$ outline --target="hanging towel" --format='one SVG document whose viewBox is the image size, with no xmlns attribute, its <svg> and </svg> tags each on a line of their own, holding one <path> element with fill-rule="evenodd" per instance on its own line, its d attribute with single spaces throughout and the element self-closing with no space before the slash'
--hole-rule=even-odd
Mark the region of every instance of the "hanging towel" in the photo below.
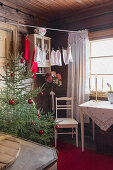
<svg viewBox="0 0 113 170">
<path fill-rule="evenodd" d="M 40 51 L 41 51 L 39 46 L 36 46 L 34 58 L 34 62 L 40 62 Z"/>
<path fill-rule="evenodd" d="M 56 53 L 53 49 L 51 52 L 51 54 L 50 61 L 52 66 L 53 66 L 57 64 L 56 57 Z"/>
<path fill-rule="evenodd" d="M 37 69 L 38 67 L 37 62 L 34 62 L 35 53 L 35 49 L 34 47 L 33 53 L 31 65 L 31 72 L 35 75 L 37 73 Z"/>
<path fill-rule="evenodd" d="M 68 63 L 68 59 L 67 50 L 64 49 L 62 50 L 63 54 L 63 60 L 65 65 L 69 64 Z"/>
<path fill-rule="evenodd" d="M 51 56 L 51 61 L 50 59 L 51 63 L 52 66 L 59 65 L 57 66 L 62 66 L 61 55 L 61 54 L 60 50 L 55 51 L 53 50 L 52 49 Z"/>
<path fill-rule="evenodd" d="M 30 52 L 29 41 L 26 35 L 25 40 L 25 49 L 24 58 L 26 59 L 27 63 L 29 62 L 30 58 Z"/>
<path fill-rule="evenodd" d="M 46 62 L 46 52 L 47 51 L 44 50 L 40 51 L 40 64 L 43 66 L 45 66 Z"/>
<path fill-rule="evenodd" d="M 61 55 L 61 54 L 60 50 L 57 50 L 56 53 L 56 58 L 57 64 L 58 66 L 62 66 Z"/>
<path fill-rule="evenodd" d="M 36 46 L 34 60 L 34 62 L 36 62 L 40 63 L 41 66 L 45 66 L 46 62 L 46 51 L 45 50 L 41 50 L 39 46 Z"/>
<path fill-rule="evenodd" d="M 62 50 L 63 54 L 63 60 L 65 64 L 66 65 L 70 63 L 68 62 L 73 62 L 71 50 L 71 46 L 69 46 L 66 50 L 64 49 Z"/>
</svg>

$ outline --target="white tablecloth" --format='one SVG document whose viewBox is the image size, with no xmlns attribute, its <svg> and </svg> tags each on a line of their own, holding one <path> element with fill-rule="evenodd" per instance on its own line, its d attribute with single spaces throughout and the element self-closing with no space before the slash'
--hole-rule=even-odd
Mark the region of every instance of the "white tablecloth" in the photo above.
<svg viewBox="0 0 113 170">
<path fill-rule="evenodd" d="M 113 123 L 113 104 L 109 104 L 111 103 L 108 101 L 100 101 L 96 102 L 91 100 L 87 102 L 80 105 L 79 105 L 82 110 L 83 114 L 85 114 L 89 116 L 102 130 L 106 131 Z"/>
</svg>

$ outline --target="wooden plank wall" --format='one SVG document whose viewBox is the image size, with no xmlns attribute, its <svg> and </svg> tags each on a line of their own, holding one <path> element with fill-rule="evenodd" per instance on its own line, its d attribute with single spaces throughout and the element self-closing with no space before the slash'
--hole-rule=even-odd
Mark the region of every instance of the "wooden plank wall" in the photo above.
<svg viewBox="0 0 113 170">
<path fill-rule="evenodd" d="M 66 96 L 67 88 L 67 67 L 69 66 L 65 65 L 64 66 L 64 62 L 63 64 L 62 62 L 63 66 L 54 66 L 52 67 L 52 71 L 56 71 L 56 72 L 61 74 L 62 78 L 62 86 L 58 87 L 56 86 L 54 90 L 55 93 L 57 97 L 60 96 Z M 62 48 L 65 48 L 63 49 L 67 48 L 68 42 L 68 34 L 63 32 L 52 31 L 51 33 L 52 41 L 52 48 L 55 50 L 60 49 L 62 55 Z M 62 57 L 62 61 L 63 63 L 63 59 Z"/>
<path fill-rule="evenodd" d="M 34 18 L 30 17 L 29 16 L 19 12 L 18 14 L 16 11 L 4 6 L 5 7 L 1 7 L 0 5 L 0 21 L 7 22 L 5 23 L 9 22 L 13 22 L 25 24 L 32 25 L 42 26 L 45 27 L 49 26 L 49 23 L 46 22 L 46 20 L 38 18 L 39 17 L 34 14 L 35 17 Z M 24 46 L 24 41 L 25 35 L 28 33 L 29 34 L 33 33 L 33 29 L 26 27 L 19 26 L 18 28 L 17 26 L 18 30 L 18 51 L 20 52 L 24 52 L 25 44 Z M 28 83 L 28 85 L 32 83 L 32 87 L 35 88 L 37 88 L 37 86 L 41 86 L 44 82 L 46 80 L 41 80 L 43 79 L 37 76 L 37 78 L 35 79 L 31 79 L 26 82 L 27 85 Z M 43 107 L 44 104 L 44 107 L 47 111 L 46 107 L 47 109 L 49 105 L 48 104 L 46 101 L 46 94 L 44 98 L 43 96 L 43 99 L 38 96 L 36 100 L 38 104 L 37 103 L 38 107 Z M 28 13 L 30 12 L 28 11 L 24 11 Z"/>
<path fill-rule="evenodd" d="M 65 17 L 61 16 L 61 18 L 57 20 L 57 19 L 52 22 L 51 21 L 51 26 L 55 28 L 65 29 L 72 30 L 79 30 L 88 29 L 90 33 L 95 31 L 108 29 L 113 28 L 113 5 L 108 5 L 101 7 L 97 7 L 97 6 L 90 9 L 84 10 L 82 10 L 78 12 L 75 11 L 75 15 L 69 16 L 70 17 Z M 52 48 L 58 49 L 60 46 L 60 49 L 65 48 L 67 47 L 68 43 L 67 44 L 68 38 L 68 37 L 67 33 L 60 32 L 56 31 L 55 31 L 51 34 L 52 42 Z M 66 94 L 67 88 L 67 84 L 66 86 L 67 80 L 67 68 L 64 64 L 63 66 L 60 70 L 60 67 L 55 67 L 52 69 L 58 70 L 63 76 L 64 82 L 62 87 L 56 95 L 59 95 L 60 91 L 62 96 L 63 95 Z M 93 32 L 93 38 L 94 36 L 95 32 L 94 34 Z"/>
</svg>

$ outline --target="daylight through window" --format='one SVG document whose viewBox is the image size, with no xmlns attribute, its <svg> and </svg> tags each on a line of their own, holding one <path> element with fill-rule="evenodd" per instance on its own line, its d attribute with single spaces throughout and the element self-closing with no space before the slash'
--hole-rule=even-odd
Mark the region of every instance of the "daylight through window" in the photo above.
<svg viewBox="0 0 113 170">
<path fill-rule="evenodd" d="M 90 79 L 89 86 L 91 91 L 95 91 L 96 89 L 96 84 L 97 84 L 97 91 L 100 92 L 105 92 L 109 90 L 107 83 L 111 84 L 113 88 L 113 39 L 100 39 L 102 40 L 98 40 L 90 41 Z M 96 76 L 97 78 L 97 83 L 96 83 L 95 78 Z"/>
</svg>

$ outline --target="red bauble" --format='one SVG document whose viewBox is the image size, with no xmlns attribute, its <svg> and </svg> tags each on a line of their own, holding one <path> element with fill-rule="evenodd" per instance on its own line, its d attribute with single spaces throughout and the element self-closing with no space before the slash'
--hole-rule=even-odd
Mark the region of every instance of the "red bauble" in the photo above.
<svg viewBox="0 0 113 170">
<path fill-rule="evenodd" d="M 15 75 L 12 73 L 9 75 L 12 77 Z"/>
<path fill-rule="evenodd" d="M 42 134 L 45 132 L 42 130 L 40 130 L 39 133 Z"/>
<path fill-rule="evenodd" d="M 9 100 L 9 104 L 12 104 L 12 100 Z"/>
<path fill-rule="evenodd" d="M 14 100 L 13 101 L 12 99 L 11 104 L 14 104 Z"/>
<path fill-rule="evenodd" d="M 33 123 L 33 119 L 31 122 L 31 126 Z"/>
<path fill-rule="evenodd" d="M 32 77 L 35 78 L 35 75 Z"/>
<path fill-rule="evenodd" d="M 22 133 L 22 128 L 21 130 L 21 135 Z"/>
<path fill-rule="evenodd" d="M 9 66 L 9 63 L 7 63 L 7 66 Z"/>
<path fill-rule="evenodd" d="M 33 101 L 34 100 L 30 99 L 28 101 L 29 104 L 33 103 Z"/>
<path fill-rule="evenodd" d="M 43 96 L 43 92 L 40 92 L 39 95 L 42 96 Z"/>
<path fill-rule="evenodd" d="M 40 117 L 40 114 L 37 114 L 38 117 Z"/>
<path fill-rule="evenodd" d="M 13 104 L 12 105 L 14 104 L 14 100 L 9 100 L 9 104 Z"/>
<path fill-rule="evenodd" d="M 59 129 L 60 128 L 59 125 L 56 125 L 56 129 Z"/>
<path fill-rule="evenodd" d="M 19 62 L 24 63 L 24 59 L 20 59 L 22 60 Z"/>
</svg>

